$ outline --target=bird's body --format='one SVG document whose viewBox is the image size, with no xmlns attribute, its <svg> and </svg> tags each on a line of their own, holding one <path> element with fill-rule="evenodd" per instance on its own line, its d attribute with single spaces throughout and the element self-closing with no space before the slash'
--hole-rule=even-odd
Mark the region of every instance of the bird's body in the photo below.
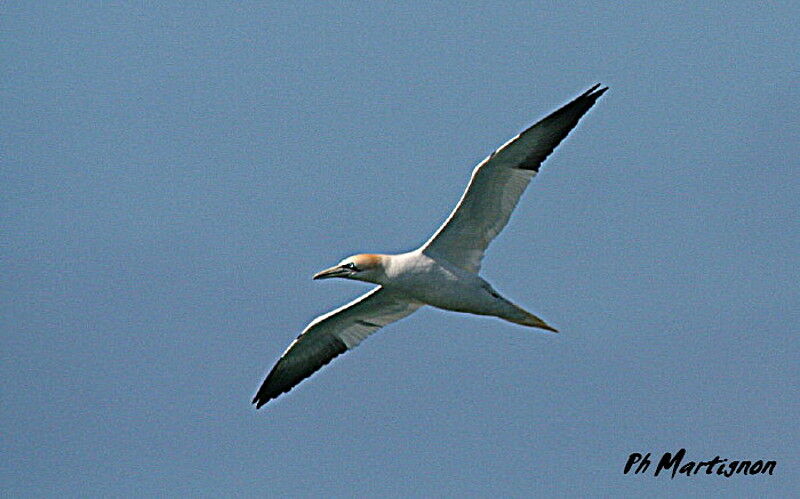
<svg viewBox="0 0 800 499">
<path fill-rule="evenodd" d="M 378 284 L 376 288 L 348 304 L 313 320 L 289 346 L 264 381 L 253 400 L 258 408 L 270 400 L 288 391 L 340 354 L 355 347 L 366 337 L 390 323 L 401 319 L 425 305 L 451 311 L 497 317 L 517 324 L 558 332 L 552 326 L 503 297 L 478 274 L 485 250 L 507 223 L 513 210 L 530 181 L 537 174 L 541 164 L 606 90 L 596 85 L 569 103 L 524 131 L 500 147 L 474 169 L 470 182 L 459 203 L 439 230 L 419 249 L 397 255 L 359 254 L 345 259 L 335 266 L 315 274 L 314 279 L 338 277 Z"/>
<path fill-rule="evenodd" d="M 371 281 L 382 285 L 385 290 L 396 294 L 398 298 L 450 311 L 495 316 L 514 322 L 524 321 L 527 317 L 526 312 L 513 304 L 494 290 L 490 284 L 477 274 L 462 269 L 440 258 L 432 257 L 419 250 L 396 255 L 380 255 L 381 267 L 379 277 Z"/>
<path fill-rule="evenodd" d="M 395 289 L 423 303 L 442 309 L 461 312 L 469 311 L 481 315 L 496 315 L 501 311 L 496 297 L 490 295 L 488 283 L 478 275 L 463 270 L 442 260 L 437 260 L 419 251 L 413 251 L 390 258 L 391 289 Z"/>
</svg>

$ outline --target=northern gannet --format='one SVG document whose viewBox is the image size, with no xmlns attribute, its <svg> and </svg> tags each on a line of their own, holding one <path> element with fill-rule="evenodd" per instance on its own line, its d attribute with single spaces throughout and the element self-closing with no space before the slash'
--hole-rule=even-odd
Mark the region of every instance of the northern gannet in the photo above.
<svg viewBox="0 0 800 499">
<path fill-rule="evenodd" d="M 517 324 L 557 332 L 552 326 L 503 297 L 486 281 L 478 275 L 485 250 L 506 224 L 520 197 L 542 163 L 607 89 L 598 84 L 507 142 L 475 167 L 469 183 L 458 204 L 444 223 L 427 242 L 414 251 L 397 255 L 360 254 L 346 258 L 334 266 L 314 275 L 312 279 L 343 278 L 378 284 L 375 288 L 348 304 L 314 319 L 288 347 L 269 373 L 252 401 L 257 408 L 288 391 L 342 353 L 353 348 L 378 329 L 409 315 L 426 304 L 446 310 L 498 317 Z"/>
</svg>

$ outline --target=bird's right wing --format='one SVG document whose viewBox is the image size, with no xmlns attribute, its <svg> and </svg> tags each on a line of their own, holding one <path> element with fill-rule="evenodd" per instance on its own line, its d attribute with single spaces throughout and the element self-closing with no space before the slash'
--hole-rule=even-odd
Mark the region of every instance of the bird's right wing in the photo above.
<svg viewBox="0 0 800 499">
<path fill-rule="evenodd" d="M 362 340 L 382 327 L 408 316 L 424 304 L 410 301 L 403 296 L 387 291 L 379 286 L 344 306 L 314 319 L 296 339 L 292 342 L 267 376 L 254 398 L 253 403 L 259 408 L 270 400 L 288 391 L 342 353 L 357 346 Z"/>
<path fill-rule="evenodd" d="M 440 257 L 470 272 L 478 272 L 486 248 L 507 223 L 522 194 L 531 180 L 538 172 L 541 164 L 577 124 L 580 119 L 607 89 L 596 85 L 572 101 L 527 129 L 500 147 L 474 169 L 470 182 L 460 201 L 447 220 L 422 248 L 423 253 Z"/>
</svg>

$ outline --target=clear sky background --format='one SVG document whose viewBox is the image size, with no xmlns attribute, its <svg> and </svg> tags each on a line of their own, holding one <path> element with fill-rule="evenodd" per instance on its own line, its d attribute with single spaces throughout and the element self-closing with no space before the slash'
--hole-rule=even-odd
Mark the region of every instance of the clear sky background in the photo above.
<svg viewBox="0 0 800 499">
<path fill-rule="evenodd" d="M 2 377 L 0 487 L 7 494 L 443 495 L 784 493 L 798 488 L 800 268 L 800 86 L 800 3 L 787 2 L 664 3 L 520 2 L 488 7 L 429 2 L 398 5 L 224 4 L 146 6 L 136 3 L 64 5 L 51 2 L 4 2 L 0 10 L 0 89 Z M 255 412 L 249 401 L 278 356 L 311 319 L 370 289 L 361 282 L 311 281 L 312 274 L 356 252 L 400 252 L 416 248 L 439 226 L 459 198 L 474 165 L 504 141 L 599 81 L 611 88 L 542 168 L 484 262 L 483 275 L 501 292 L 562 330 L 559 336 L 488 318 L 424 309 L 376 334 L 286 395 Z M 630 452 L 675 452 L 683 446 L 691 459 L 775 459 L 779 464 L 773 476 L 665 478 L 621 474 Z"/>
</svg>

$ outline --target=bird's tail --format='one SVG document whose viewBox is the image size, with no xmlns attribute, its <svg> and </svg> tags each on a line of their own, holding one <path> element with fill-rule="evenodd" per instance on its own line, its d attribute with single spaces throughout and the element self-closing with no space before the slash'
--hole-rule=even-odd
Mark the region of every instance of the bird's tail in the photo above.
<svg viewBox="0 0 800 499">
<path fill-rule="evenodd" d="M 558 330 L 548 324 L 540 318 L 526 311 L 521 308 L 517 307 L 518 314 L 516 314 L 512 317 L 502 317 L 511 322 L 525 326 L 534 327 L 550 331 L 558 334 Z"/>
</svg>

